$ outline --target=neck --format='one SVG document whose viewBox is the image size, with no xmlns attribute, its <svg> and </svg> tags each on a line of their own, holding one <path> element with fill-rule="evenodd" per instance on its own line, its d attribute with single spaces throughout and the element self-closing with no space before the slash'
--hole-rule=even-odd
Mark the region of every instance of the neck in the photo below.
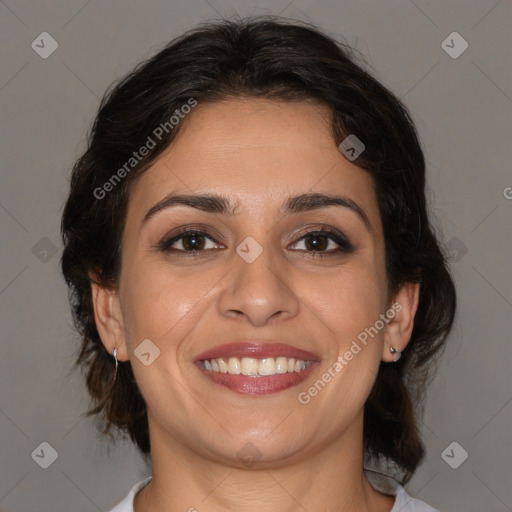
<svg viewBox="0 0 512 512">
<path fill-rule="evenodd" d="M 209 458 L 164 435 L 154 422 L 150 421 L 150 434 L 152 450 L 152 481 L 136 495 L 134 502 L 134 512 L 169 512 L 177 510 L 203 512 L 244 510 L 244 512 L 296 512 L 297 510 L 343 512 L 390 512 L 394 503 L 394 497 L 384 495 L 374 489 L 365 477 L 363 469 L 362 433 L 362 416 L 340 437 L 336 437 L 319 449 L 315 447 L 310 452 L 295 456 L 292 462 L 274 461 L 263 458 L 251 467 L 241 467 Z"/>
</svg>

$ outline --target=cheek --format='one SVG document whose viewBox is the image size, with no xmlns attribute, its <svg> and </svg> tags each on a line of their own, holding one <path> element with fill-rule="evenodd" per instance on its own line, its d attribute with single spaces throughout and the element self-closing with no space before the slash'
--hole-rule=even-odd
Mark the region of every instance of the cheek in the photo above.
<svg viewBox="0 0 512 512">
<path fill-rule="evenodd" d="M 304 277 L 304 287 L 300 295 L 314 311 L 317 317 L 329 330 L 330 337 L 335 335 L 340 348 L 351 342 L 362 331 L 375 323 L 385 306 L 385 285 L 377 272 L 371 268 L 355 265 L 351 267 L 340 267 L 339 271 L 326 276 Z"/>
<path fill-rule="evenodd" d="M 326 389 L 317 395 L 320 403 L 329 411 L 330 418 L 335 425 L 346 422 L 347 418 L 352 417 L 360 410 L 370 393 L 381 359 L 383 329 L 375 330 L 375 326 L 385 308 L 384 284 L 378 277 L 378 273 L 345 268 L 336 275 L 317 283 L 314 287 L 309 307 L 314 308 L 315 316 L 322 323 L 321 328 L 326 327 L 324 331 L 329 354 L 324 369 L 324 375 L 328 382 Z"/>
<path fill-rule="evenodd" d="M 165 351 L 172 347 L 176 348 L 180 340 L 186 336 L 196 323 L 200 315 L 204 313 L 204 308 L 209 301 L 203 299 L 219 280 L 222 274 L 218 272 L 199 271 L 199 267 L 187 270 L 172 268 L 165 262 L 150 262 L 127 258 L 124 276 L 123 291 L 124 310 L 126 318 L 125 325 L 132 351 L 142 339 L 148 338 L 153 340 L 160 350 Z"/>
</svg>

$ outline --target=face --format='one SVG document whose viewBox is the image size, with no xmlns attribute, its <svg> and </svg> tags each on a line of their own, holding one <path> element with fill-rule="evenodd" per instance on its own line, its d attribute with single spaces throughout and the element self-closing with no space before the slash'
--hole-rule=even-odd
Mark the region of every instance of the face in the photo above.
<svg viewBox="0 0 512 512">
<path fill-rule="evenodd" d="M 123 239 L 122 264 L 119 288 L 114 298 L 121 326 L 118 359 L 130 359 L 138 385 L 147 403 L 152 443 L 168 441 L 191 447 L 202 456 L 237 464 L 248 443 L 255 444 L 262 462 L 296 459 L 323 448 L 341 436 L 354 435 L 384 352 L 384 327 L 362 344 L 361 333 L 376 324 L 389 307 L 382 226 L 370 176 L 344 157 L 333 140 L 327 108 L 304 102 L 287 103 L 255 99 L 239 99 L 197 106 L 185 120 L 172 146 L 144 173 L 131 190 Z M 237 375 L 239 389 L 211 381 L 197 357 L 215 346 L 250 340 L 265 344 L 278 342 L 312 354 L 313 363 L 293 386 L 280 374 L 264 378 L 285 380 L 283 390 L 269 384 L 264 393 L 239 383 L 260 377 Z M 234 208 L 234 212 L 208 211 L 183 204 L 161 204 L 170 195 L 220 195 Z M 308 202 L 295 201 L 295 208 L 284 208 L 291 197 L 312 194 L 343 198 L 345 202 L 308 208 Z M 139 345 L 145 354 L 146 365 L 136 356 Z M 319 378 L 324 384 L 309 393 Z M 354 340 L 361 350 L 355 354 Z M 186 227 L 194 233 L 181 233 Z M 344 357 L 352 349 L 352 358 Z"/>
</svg>

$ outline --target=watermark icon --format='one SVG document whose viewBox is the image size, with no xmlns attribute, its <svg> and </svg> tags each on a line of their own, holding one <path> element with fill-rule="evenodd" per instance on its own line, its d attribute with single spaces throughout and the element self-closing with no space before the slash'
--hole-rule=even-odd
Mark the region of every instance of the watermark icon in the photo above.
<svg viewBox="0 0 512 512">
<path fill-rule="evenodd" d="M 262 452 L 251 442 L 247 442 L 237 453 L 237 458 L 241 461 L 249 468 L 253 466 L 257 462 L 262 458 Z"/>
<path fill-rule="evenodd" d="M 42 237 L 32 248 L 32 252 L 41 262 L 46 263 L 57 253 L 57 247 L 53 243 L 53 242 L 46 237 Z"/>
<path fill-rule="evenodd" d="M 442 459 L 453 469 L 457 469 L 468 457 L 468 453 L 460 444 L 454 441 L 444 449 L 441 455 Z"/>
<path fill-rule="evenodd" d="M 47 32 L 43 32 L 37 36 L 31 44 L 31 47 L 41 58 L 46 59 L 51 56 L 58 47 L 58 42 Z"/>
<path fill-rule="evenodd" d="M 134 351 L 134 355 L 146 366 L 150 365 L 159 357 L 161 352 L 157 345 L 156 345 L 149 339 L 145 339 L 136 347 Z"/>
<path fill-rule="evenodd" d="M 164 134 L 168 134 L 198 103 L 194 98 L 190 98 L 187 102 L 177 109 L 168 121 L 162 123 L 153 130 L 152 134 L 148 136 L 144 144 L 138 150 L 133 152 L 131 157 L 115 173 L 100 187 L 95 188 L 93 192 L 95 198 L 100 200 L 106 197 L 107 193 L 112 191 L 132 169 L 136 167 L 142 160 L 146 156 L 155 148 L 158 142 L 162 140 Z"/>
<path fill-rule="evenodd" d="M 363 348 L 354 339 L 349 349 L 342 355 L 339 355 L 336 362 L 328 368 L 316 382 L 305 391 L 299 393 L 298 398 L 299 403 L 306 405 L 310 402 L 312 397 L 316 396 L 342 370 Z M 399 302 L 395 302 L 385 313 L 381 314 L 373 326 L 366 328 L 358 334 L 357 339 L 362 345 L 366 346 L 368 341 L 368 336 L 374 337 L 383 329 L 387 323 L 395 317 L 397 312 L 401 311 L 403 307 Z"/>
<path fill-rule="evenodd" d="M 468 252 L 467 246 L 457 237 L 453 237 L 447 242 L 447 247 L 449 255 L 450 260 L 454 262 L 460 261 L 464 255 Z"/>
<path fill-rule="evenodd" d="M 251 263 L 255 261 L 259 257 L 263 251 L 263 249 L 259 243 L 252 237 L 248 236 L 237 246 L 236 251 L 247 263 Z"/>
<path fill-rule="evenodd" d="M 456 59 L 461 56 L 468 47 L 468 42 L 457 32 L 453 32 L 447 36 L 447 37 L 441 44 L 442 49 L 448 54 L 451 58 Z"/>
<path fill-rule="evenodd" d="M 41 442 L 35 449 L 31 454 L 32 459 L 38 464 L 41 468 L 46 469 L 57 460 L 58 456 L 58 452 L 47 442 Z"/>
<path fill-rule="evenodd" d="M 503 194 L 506 199 L 511 200 L 512 200 L 512 187 L 508 186 L 510 187 L 506 187 L 503 191 Z"/>
<path fill-rule="evenodd" d="M 349 161 L 353 161 L 365 150 L 365 146 L 363 142 L 354 134 L 350 134 L 339 144 L 338 148 Z"/>
</svg>

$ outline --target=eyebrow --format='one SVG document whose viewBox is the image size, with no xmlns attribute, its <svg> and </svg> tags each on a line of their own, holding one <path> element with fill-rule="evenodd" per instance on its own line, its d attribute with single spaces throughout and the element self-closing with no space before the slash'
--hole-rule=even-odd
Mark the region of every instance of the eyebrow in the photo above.
<svg viewBox="0 0 512 512">
<path fill-rule="evenodd" d="M 193 208 L 209 213 L 220 214 L 234 216 L 238 204 L 232 204 L 228 197 L 217 195 L 197 195 L 193 194 L 181 195 L 170 193 L 148 210 L 143 219 L 143 224 L 162 210 L 181 205 Z M 337 206 L 347 208 L 356 213 L 363 221 L 369 232 L 372 232 L 372 228 L 368 218 L 364 211 L 356 202 L 349 198 L 337 195 L 328 195 L 317 193 L 308 193 L 290 197 L 282 205 L 279 213 L 286 215 L 308 211 L 333 206 Z"/>
</svg>

